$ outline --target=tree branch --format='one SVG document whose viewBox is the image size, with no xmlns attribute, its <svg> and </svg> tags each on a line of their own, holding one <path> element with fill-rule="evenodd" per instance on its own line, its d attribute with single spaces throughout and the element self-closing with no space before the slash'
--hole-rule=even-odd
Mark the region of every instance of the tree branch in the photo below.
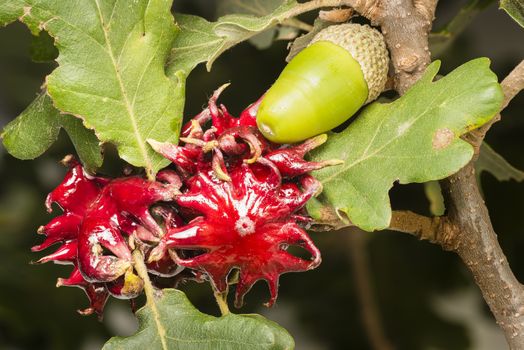
<svg viewBox="0 0 524 350">
<path fill-rule="evenodd" d="M 486 301 L 503 331 L 511 349 L 524 349 L 524 288 L 515 277 L 499 244 L 476 180 L 474 165 L 474 159 L 468 165 L 456 174 L 440 182 L 441 183 L 448 213 L 448 217 L 427 217 L 410 212 L 397 211 L 393 213 L 390 229 L 411 234 L 415 236 L 441 245 L 444 249 L 456 252 L 461 258 L 470 270 Z M 506 107 L 510 100 L 520 91 L 524 89 L 524 60 L 501 83 L 505 98 L 502 108 Z M 498 121 L 497 117 L 482 129 L 474 130 L 471 141 L 474 147 L 479 147 L 486 133 L 494 122 Z"/>
<path fill-rule="evenodd" d="M 291 9 L 287 12 L 285 17 L 294 17 L 307 12 L 326 7 L 334 7 L 347 6 L 351 7 L 361 14 L 365 16 L 369 16 L 370 12 L 368 11 L 373 11 L 377 7 L 378 0 L 313 0 L 307 2 L 301 3 Z"/>
<path fill-rule="evenodd" d="M 354 278 L 357 295 L 361 308 L 361 317 L 369 340 L 371 344 L 372 349 L 379 350 L 393 350 L 394 348 L 384 331 L 380 314 L 376 301 L 375 294 L 371 279 L 371 273 L 368 260 L 367 249 L 367 234 L 358 229 L 359 232 L 350 232 L 347 236 L 351 266 Z"/>
<path fill-rule="evenodd" d="M 524 288 L 516 279 L 499 244 L 477 184 L 472 161 L 455 175 L 441 181 L 448 214 L 447 218 L 430 218 L 408 212 L 395 212 L 392 218 L 391 229 L 409 233 L 421 238 L 440 244 L 444 249 L 456 252 L 470 270 L 486 301 L 503 331 L 511 349 L 524 349 Z M 352 7 L 375 25 L 380 25 L 390 52 L 393 66 L 395 89 L 402 95 L 420 78 L 431 59 L 428 45 L 428 37 L 438 0 L 349 0 L 336 3 L 325 0 L 318 0 L 302 4 L 303 10 L 322 3 L 326 6 L 337 6 L 344 5 Z M 505 106 L 524 86 L 524 63 L 521 63 L 502 83 L 506 99 Z M 488 125 L 470 134 L 467 138 L 478 149 L 487 131 L 501 116 L 497 116 Z"/>
<path fill-rule="evenodd" d="M 375 23 L 380 25 L 390 52 L 394 70 L 394 74 L 395 88 L 400 94 L 404 94 L 422 75 L 430 61 L 428 37 L 434 15 L 436 4 L 436 0 L 420 0 L 416 1 L 406 0 L 383 0 L 380 6 L 381 11 L 377 12 L 374 18 L 369 18 Z"/>
<path fill-rule="evenodd" d="M 391 220 L 389 229 L 396 231 L 410 234 L 422 240 L 427 240 L 433 243 L 447 242 L 456 232 L 457 228 L 448 221 L 447 217 L 428 217 L 408 211 L 394 211 Z"/>
<path fill-rule="evenodd" d="M 488 212 L 479 190 L 474 172 L 474 167 L 472 162 L 456 174 L 441 182 L 449 216 L 445 218 L 427 218 L 412 213 L 398 212 L 393 216 L 392 228 L 438 243 L 445 249 L 454 251 L 459 255 L 470 270 L 486 301 L 503 331 L 511 349 L 524 349 L 524 288 L 516 279 L 501 249 L 491 223 Z M 420 77 L 430 61 L 430 54 L 428 48 L 428 35 L 434 15 L 436 0 L 382 0 L 377 8 L 381 10 L 368 17 L 376 24 L 380 24 L 390 51 L 394 68 L 395 88 L 401 94 L 405 93 Z M 502 85 L 508 101 L 520 90 L 523 67 L 519 65 L 509 79 Z M 479 132 L 478 143 L 479 146 L 489 126 Z M 358 9 L 361 14 L 366 14 Z"/>
<path fill-rule="evenodd" d="M 428 21 L 433 21 L 434 19 L 434 15 L 438 0 L 413 0 L 413 5 L 417 11 L 418 12 Z"/>
<path fill-rule="evenodd" d="M 511 349 L 524 349 L 524 288 L 514 275 L 500 246 L 486 207 L 479 189 L 475 174 L 474 159 L 469 164 L 456 174 L 440 182 L 441 183 L 450 221 L 459 228 L 450 238 L 447 242 L 441 242 L 444 248 L 456 252 L 469 268 L 485 299 L 505 335 Z M 524 88 L 524 62 L 521 62 L 501 84 L 505 97 L 503 109 L 517 93 Z M 500 119 L 499 115 L 484 127 L 471 133 L 473 137 L 473 146 L 478 148 L 492 124 Z"/>
<path fill-rule="evenodd" d="M 505 97 L 504 102 L 501 109 L 503 110 L 509 103 L 520 91 L 524 90 L 524 60 L 522 60 L 502 82 L 501 84 Z"/>
<path fill-rule="evenodd" d="M 474 163 L 472 162 L 456 174 L 441 182 L 449 219 L 455 225 L 459 228 L 446 242 L 440 242 L 444 249 L 454 251 L 459 255 L 470 270 L 486 301 L 500 326 L 503 330 L 511 349 L 524 349 L 524 289 L 515 277 L 499 244 L 490 220 L 488 211 L 480 193 L 475 176 Z"/>
</svg>

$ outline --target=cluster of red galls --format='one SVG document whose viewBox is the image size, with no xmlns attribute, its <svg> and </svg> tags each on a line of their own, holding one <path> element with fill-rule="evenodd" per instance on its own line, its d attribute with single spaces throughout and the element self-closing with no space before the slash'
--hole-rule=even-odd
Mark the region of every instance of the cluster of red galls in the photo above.
<svg viewBox="0 0 524 350">
<path fill-rule="evenodd" d="M 71 264 L 75 267 L 68 279 L 58 279 L 57 286 L 76 286 L 84 289 L 90 300 L 90 307 L 80 312 L 101 314 L 109 294 L 124 299 L 133 299 L 143 291 L 144 282 L 135 272 L 132 252 L 137 248 L 145 258 L 148 273 L 168 279 L 179 279 L 181 270 L 192 271 L 197 276 L 209 279 L 216 291 L 223 292 L 228 289 L 228 276 L 233 269 L 238 270 L 235 305 L 241 306 L 243 297 L 257 280 L 264 279 L 268 284 L 271 295 L 268 306 L 276 301 L 279 276 L 284 273 L 311 270 L 320 264 L 320 253 L 299 223 L 306 224 L 309 220 L 303 208 L 310 198 L 321 191 L 321 185 L 307 172 L 338 163 L 334 161 L 310 162 L 304 160 L 305 153 L 325 142 L 325 134 L 293 146 L 276 145 L 267 141 L 257 129 L 255 117 L 259 102 L 255 103 L 242 112 L 239 118 L 232 117 L 223 105 L 216 105 L 221 88 L 210 99 L 208 107 L 186 124 L 181 133 L 181 146 L 149 140 L 151 146 L 174 164 L 174 169 L 159 171 L 154 182 L 135 175 L 114 179 L 90 175 L 70 156 L 66 162 L 70 169 L 62 183 L 47 196 L 46 205 L 50 212 L 53 202 L 59 205 L 63 213 L 38 230 L 47 237 L 41 245 L 33 247 L 33 251 L 39 251 L 59 242 L 58 250 L 38 261 Z M 291 245 L 301 246 L 311 254 L 309 259 L 298 258 L 286 250 Z"/>
</svg>

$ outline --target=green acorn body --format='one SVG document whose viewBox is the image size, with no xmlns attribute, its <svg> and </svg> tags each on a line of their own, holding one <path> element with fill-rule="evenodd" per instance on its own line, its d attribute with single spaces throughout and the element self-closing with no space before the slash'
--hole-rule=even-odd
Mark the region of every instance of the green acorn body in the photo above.
<svg viewBox="0 0 524 350">
<path fill-rule="evenodd" d="M 292 59 L 264 97 L 257 113 L 257 125 L 266 138 L 277 143 L 294 143 L 328 131 L 341 124 L 355 113 L 363 105 L 376 99 L 385 87 L 389 62 L 388 54 L 383 37 L 378 31 L 366 25 L 354 24 L 353 23 L 331 26 L 318 33 L 309 45 Z"/>
</svg>

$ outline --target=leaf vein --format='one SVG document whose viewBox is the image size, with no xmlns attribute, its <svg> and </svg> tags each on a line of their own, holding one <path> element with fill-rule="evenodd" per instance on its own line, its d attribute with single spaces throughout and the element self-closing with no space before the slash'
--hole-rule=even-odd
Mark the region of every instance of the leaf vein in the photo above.
<svg viewBox="0 0 524 350">
<path fill-rule="evenodd" d="M 144 159 L 146 166 L 147 171 L 149 175 L 152 170 L 152 163 L 147 151 L 145 143 L 140 134 L 137 123 L 137 119 L 130 103 L 124 83 L 116 62 L 113 51 L 110 38 L 107 29 L 104 24 L 104 20 L 101 11 L 99 0 L 94 0 L 97 8 L 100 22 L 103 31 L 108 52 L 114 68 L 116 77 L 119 84 L 124 104 L 132 126 L 135 137 L 137 141 L 138 147 Z"/>
</svg>

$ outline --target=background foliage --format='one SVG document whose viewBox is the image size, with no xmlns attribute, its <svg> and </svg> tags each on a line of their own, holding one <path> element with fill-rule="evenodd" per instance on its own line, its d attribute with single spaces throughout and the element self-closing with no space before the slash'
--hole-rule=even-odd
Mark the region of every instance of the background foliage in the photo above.
<svg viewBox="0 0 524 350">
<path fill-rule="evenodd" d="M 4 154 L 0 161 L 0 253 L 2 260 L 0 267 L 0 346 L 25 349 L 71 349 L 81 344 L 85 348 L 98 348 L 111 335 L 132 333 L 136 327 L 124 302 L 112 300 L 104 323 L 78 316 L 73 310 L 85 306 L 86 301 L 80 291 L 54 287 L 53 280 L 66 269 L 57 265 L 34 266 L 27 263 L 37 257 L 28 251 L 39 239 L 35 233 L 37 226 L 49 220 L 42 204 L 46 194 L 61 178 L 63 170 L 56 162 L 73 147 L 61 131 L 58 142 L 37 161 L 22 162 Z M 373 280 L 388 336 L 398 348 L 485 349 L 501 348 L 503 342 L 468 274 L 454 255 L 445 253 L 438 248 L 400 234 L 382 232 L 372 235 L 368 243 Z M 289 274 L 282 278 L 279 302 L 275 309 L 267 310 L 258 307 L 266 290 L 260 285 L 247 299 L 247 305 L 241 312 L 261 312 L 288 329 L 296 339 L 298 349 L 346 349 L 349 343 L 352 348 L 365 349 L 369 346 L 363 330 L 346 246 L 348 232 L 313 234 L 323 254 L 323 264 L 316 270 L 300 275 Z M 226 53 L 214 63 L 210 74 L 200 65 L 192 74 L 187 87 L 186 117 L 198 113 L 212 90 L 228 80 L 233 83 L 221 100 L 234 112 L 238 112 L 264 92 L 281 70 L 287 53 L 284 42 L 277 42 L 269 50 L 259 51 L 245 43 Z M 484 55 L 492 59 L 492 68 L 501 78 L 524 54 L 524 47 L 511 44 L 524 41 L 523 31 L 493 4 L 475 18 L 444 55 L 442 73 L 446 73 L 468 60 Z M 0 31 L 0 122 L 3 126 L 33 100 L 44 76 L 54 68 L 53 64 L 35 64 L 30 61 L 28 53 L 38 47 L 25 27 L 17 23 Z M 498 182 L 486 172 L 482 177 L 483 188 L 493 221 L 504 249 L 518 278 L 524 278 L 524 260 L 519 253 L 524 246 L 524 238 L 518 228 L 524 226 L 524 188 L 515 182 Z M 504 122 L 495 126 L 488 136 L 490 145 L 518 168 L 524 169 L 524 160 L 522 156 L 524 124 L 520 111 L 524 108 L 524 97 L 519 95 L 505 111 Z M 422 185 L 397 186 L 391 190 L 393 206 L 400 209 L 417 208 L 420 213 L 427 213 L 429 209 Z M 184 288 L 191 300 L 201 311 L 217 314 L 208 286 L 188 283 Z M 216 11 L 209 1 L 178 1 L 177 11 L 203 16 L 210 21 L 216 20 Z M 435 28 L 443 25 L 464 2 L 440 1 Z M 106 152 L 105 172 L 115 172 L 118 167 L 114 149 Z"/>
</svg>

